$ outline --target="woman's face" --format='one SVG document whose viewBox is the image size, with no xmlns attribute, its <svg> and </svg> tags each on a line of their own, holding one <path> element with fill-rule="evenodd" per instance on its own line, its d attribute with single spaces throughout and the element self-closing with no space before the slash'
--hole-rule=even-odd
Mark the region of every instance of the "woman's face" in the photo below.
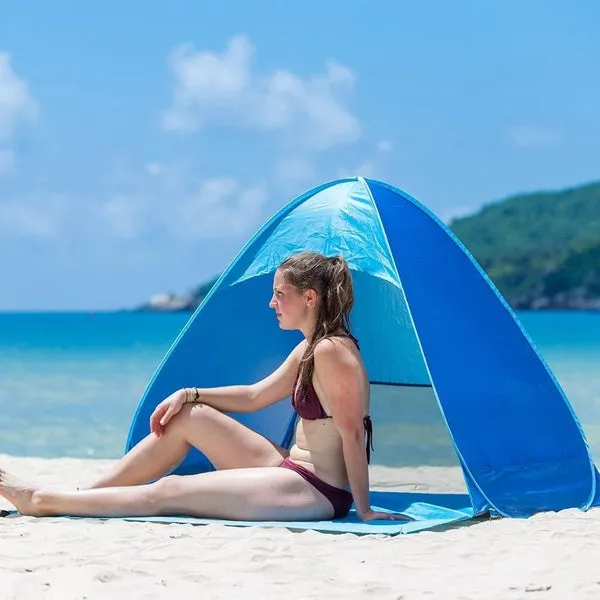
<svg viewBox="0 0 600 600">
<path fill-rule="evenodd" d="M 282 273 L 278 269 L 274 275 L 273 288 L 273 295 L 269 304 L 270 308 L 274 309 L 278 319 L 281 329 L 301 329 L 306 322 L 314 308 L 316 294 L 312 289 L 302 293 L 299 289 L 285 281 Z"/>
</svg>

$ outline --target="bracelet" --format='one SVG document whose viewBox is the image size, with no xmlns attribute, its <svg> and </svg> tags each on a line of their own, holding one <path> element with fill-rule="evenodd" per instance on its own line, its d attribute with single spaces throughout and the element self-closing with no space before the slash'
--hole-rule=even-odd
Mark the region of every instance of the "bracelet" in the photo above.
<svg viewBox="0 0 600 600">
<path fill-rule="evenodd" d="M 184 404 L 189 403 L 195 403 L 199 402 L 200 394 L 198 388 L 193 387 L 195 388 L 183 388 L 184 394 Z M 189 392 L 194 389 L 195 394 L 193 398 L 190 400 L 190 396 Z"/>
</svg>

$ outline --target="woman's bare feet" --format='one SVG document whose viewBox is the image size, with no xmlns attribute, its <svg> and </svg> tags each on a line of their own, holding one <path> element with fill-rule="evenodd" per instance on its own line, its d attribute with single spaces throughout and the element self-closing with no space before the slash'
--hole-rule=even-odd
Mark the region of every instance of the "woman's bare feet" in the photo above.
<svg viewBox="0 0 600 600">
<path fill-rule="evenodd" d="M 33 500 L 33 496 L 37 489 L 36 487 L 16 478 L 0 468 L 0 495 L 10 502 L 23 515 L 38 516 Z"/>
</svg>

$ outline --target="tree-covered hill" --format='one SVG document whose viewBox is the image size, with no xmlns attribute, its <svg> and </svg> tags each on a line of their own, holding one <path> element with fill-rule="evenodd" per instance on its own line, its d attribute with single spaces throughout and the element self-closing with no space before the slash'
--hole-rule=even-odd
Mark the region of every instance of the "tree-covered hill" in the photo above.
<svg viewBox="0 0 600 600">
<path fill-rule="evenodd" d="M 466 246 L 514 308 L 600 308 L 600 182 L 562 191 L 520 195 L 486 206 L 476 214 L 453 221 L 449 226 Z"/>
</svg>

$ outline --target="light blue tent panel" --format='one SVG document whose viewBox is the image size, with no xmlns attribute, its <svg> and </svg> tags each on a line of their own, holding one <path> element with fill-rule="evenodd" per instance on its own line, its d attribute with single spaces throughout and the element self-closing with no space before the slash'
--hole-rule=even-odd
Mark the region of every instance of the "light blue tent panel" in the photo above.
<svg viewBox="0 0 600 600">
<path fill-rule="evenodd" d="M 511 310 L 474 259 L 443 223 L 412 197 L 384 183 L 364 178 L 345 178 L 315 188 L 286 205 L 254 235 L 223 274 L 182 331 L 152 378 L 135 414 L 125 450 L 129 450 L 149 432 L 148 419 L 157 403 L 176 389 L 185 386 L 205 387 L 255 382 L 276 368 L 301 338 L 299 333 L 281 331 L 269 306 L 274 271 L 287 256 L 305 250 L 344 255 L 353 272 L 356 300 L 352 321 L 372 383 L 432 386 L 456 451 L 475 513 L 491 510 L 507 516 L 527 516 L 539 511 L 573 507 L 588 508 L 596 497 L 597 475 L 580 425 L 558 383 Z M 257 413 L 231 415 L 285 448 L 291 445 L 295 416 L 288 398 Z M 182 474 L 203 472 L 214 468 L 203 454 L 193 449 L 175 472 Z"/>
</svg>

